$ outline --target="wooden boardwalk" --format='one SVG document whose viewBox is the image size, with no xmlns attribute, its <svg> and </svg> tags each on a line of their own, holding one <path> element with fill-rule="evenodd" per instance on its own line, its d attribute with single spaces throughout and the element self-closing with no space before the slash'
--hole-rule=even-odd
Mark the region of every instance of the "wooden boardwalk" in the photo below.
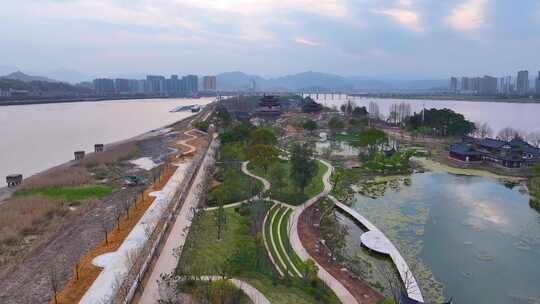
<svg viewBox="0 0 540 304">
<path fill-rule="evenodd" d="M 327 196 L 334 202 L 336 207 L 348 214 L 363 225 L 368 231 L 360 236 L 362 244 L 370 249 L 379 253 L 389 255 L 396 267 L 404 284 L 409 297 L 420 302 L 424 302 L 421 291 L 408 265 L 397 249 L 389 239 L 374 225 L 370 221 L 354 210 L 339 201 L 334 197 L 329 195 Z"/>
</svg>

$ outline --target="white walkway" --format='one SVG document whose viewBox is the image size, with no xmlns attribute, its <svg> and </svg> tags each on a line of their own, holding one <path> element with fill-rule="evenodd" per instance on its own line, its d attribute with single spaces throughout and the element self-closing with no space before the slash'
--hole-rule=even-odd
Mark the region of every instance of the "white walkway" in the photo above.
<svg viewBox="0 0 540 304">
<path fill-rule="evenodd" d="M 186 198 L 180 210 L 173 227 L 168 237 L 161 253 L 158 258 L 147 283 L 144 287 L 139 303 L 157 303 L 159 299 L 159 289 L 157 283 L 162 273 L 170 273 L 174 272 L 178 262 L 173 250 L 176 248 L 181 248 L 184 244 L 192 222 L 193 211 L 198 205 L 201 192 L 203 188 L 197 186 L 204 181 L 205 167 L 213 164 L 214 158 L 214 152 L 218 142 L 214 139 L 211 144 L 203 160 Z"/>
<path fill-rule="evenodd" d="M 423 296 L 415 278 L 410 270 L 408 265 L 397 249 L 389 239 L 374 225 L 368 220 L 357 212 L 339 201 L 331 195 L 327 196 L 334 202 L 335 206 L 351 216 L 363 225 L 368 231 L 360 236 L 362 244 L 374 251 L 389 255 L 396 266 L 403 282 L 409 297 L 419 302 L 423 302 Z"/>
</svg>

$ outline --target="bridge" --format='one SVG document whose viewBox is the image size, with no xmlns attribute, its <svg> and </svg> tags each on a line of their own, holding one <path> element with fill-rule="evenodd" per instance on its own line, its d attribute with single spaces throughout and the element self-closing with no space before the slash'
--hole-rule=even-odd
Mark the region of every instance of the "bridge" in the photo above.
<svg viewBox="0 0 540 304">
<path fill-rule="evenodd" d="M 334 203 L 336 207 L 353 218 L 367 229 L 369 231 L 364 233 L 360 236 L 362 244 L 371 250 L 383 254 L 390 256 L 398 271 L 407 293 L 410 298 L 420 302 L 424 302 L 422 294 L 418 284 L 411 271 L 408 265 L 397 249 L 389 239 L 374 225 L 370 221 L 354 210 L 339 201 L 334 197 L 328 194 L 328 196 Z"/>
</svg>

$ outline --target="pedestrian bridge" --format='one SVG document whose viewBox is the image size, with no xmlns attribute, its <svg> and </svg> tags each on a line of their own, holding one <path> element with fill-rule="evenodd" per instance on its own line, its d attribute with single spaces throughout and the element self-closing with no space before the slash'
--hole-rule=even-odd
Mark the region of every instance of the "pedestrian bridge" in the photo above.
<svg viewBox="0 0 540 304">
<path fill-rule="evenodd" d="M 370 221 L 354 210 L 339 201 L 333 196 L 329 195 L 328 197 L 334 202 L 335 206 L 353 218 L 365 227 L 369 231 L 362 234 L 360 237 L 362 244 L 371 250 L 383 254 L 389 255 L 396 267 L 402 280 L 408 295 L 410 298 L 420 302 L 424 302 L 421 291 L 408 265 L 397 249 L 389 239 L 374 225 Z"/>
</svg>

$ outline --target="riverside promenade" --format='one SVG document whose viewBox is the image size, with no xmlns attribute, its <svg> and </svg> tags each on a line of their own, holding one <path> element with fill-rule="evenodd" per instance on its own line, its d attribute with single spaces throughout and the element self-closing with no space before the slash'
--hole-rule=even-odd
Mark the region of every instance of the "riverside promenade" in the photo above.
<svg viewBox="0 0 540 304">
<path fill-rule="evenodd" d="M 406 262 L 392 242 L 374 225 L 370 221 L 354 210 L 339 201 L 331 195 L 327 196 L 332 200 L 336 207 L 352 217 L 369 231 L 360 235 L 361 243 L 368 248 L 379 253 L 389 255 L 396 267 L 409 297 L 419 302 L 423 302 L 423 296 L 415 278 Z"/>
</svg>

